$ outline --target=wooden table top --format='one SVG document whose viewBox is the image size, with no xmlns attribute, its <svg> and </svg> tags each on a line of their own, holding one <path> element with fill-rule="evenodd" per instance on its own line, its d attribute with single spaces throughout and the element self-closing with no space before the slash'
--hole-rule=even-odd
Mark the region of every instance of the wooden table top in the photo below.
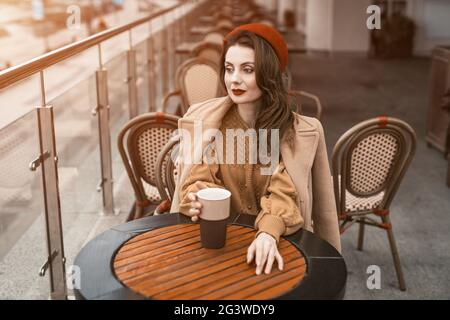
<svg viewBox="0 0 450 320">
<path fill-rule="evenodd" d="M 121 247 L 114 258 L 113 268 L 116 275 L 123 284 L 132 290 L 151 299 L 184 299 L 188 300 L 195 299 L 207 300 L 214 299 L 268 299 L 275 298 L 287 292 L 300 283 L 304 277 L 307 269 L 305 259 L 299 250 L 287 240 L 280 238 L 279 249 L 284 261 L 284 271 L 279 271 L 275 262 L 269 275 L 264 274 L 256 275 L 254 262 L 250 265 L 246 263 L 246 257 L 247 249 L 253 240 L 256 232 L 253 228 L 244 226 L 228 225 L 226 245 L 220 249 L 203 249 L 200 242 L 200 232 L 198 224 L 178 224 L 171 226 L 165 227 L 146 232 L 130 239 Z"/>
</svg>

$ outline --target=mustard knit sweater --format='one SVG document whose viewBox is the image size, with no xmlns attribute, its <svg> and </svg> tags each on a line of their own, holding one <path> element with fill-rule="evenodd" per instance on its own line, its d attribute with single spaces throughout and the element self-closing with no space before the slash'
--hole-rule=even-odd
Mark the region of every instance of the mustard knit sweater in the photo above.
<svg viewBox="0 0 450 320">
<path fill-rule="evenodd" d="M 213 150 L 212 154 L 217 158 L 222 151 L 221 160 L 208 165 L 205 160 L 202 164 L 197 164 L 192 166 L 189 176 L 181 187 L 180 213 L 187 214 L 190 208 L 190 201 L 187 197 L 187 193 L 199 191 L 199 182 L 209 187 L 225 188 L 231 192 L 231 212 L 236 213 L 243 213 L 257 215 L 254 227 L 258 230 L 257 235 L 262 232 L 268 233 L 278 241 L 280 236 L 284 234 L 287 226 L 303 225 L 303 220 L 298 207 L 296 189 L 282 161 L 279 164 L 275 172 L 271 175 L 262 175 L 260 169 L 264 167 L 260 162 L 251 155 L 252 145 L 247 137 L 244 143 L 239 143 L 237 136 L 227 140 L 227 129 L 237 129 L 248 130 L 248 126 L 240 116 L 235 104 L 227 113 L 222 120 L 221 131 L 223 139 L 221 150 Z"/>
</svg>

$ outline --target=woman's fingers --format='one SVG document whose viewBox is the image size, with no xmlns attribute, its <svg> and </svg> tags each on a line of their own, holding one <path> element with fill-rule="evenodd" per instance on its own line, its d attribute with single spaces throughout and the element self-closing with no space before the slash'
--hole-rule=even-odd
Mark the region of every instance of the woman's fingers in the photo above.
<svg viewBox="0 0 450 320">
<path fill-rule="evenodd" d="M 259 272 L 258 274 L 262 273 L 263 270 L 265 265 L 268 258 L 269 253 L 272 246 L 271 242 L 265 241 L 263 243 L 263 249 L 262 262 L 260 266 Z"/>
<path fill-rule="evenodd" d="M 196 216 L 200 214 L 200 211 L 198 209 L 192 208 L 190 209 L 189 210 L 189 215 L 192 216 Z"/>
<path fill-rule="evenodd" d="M 196 194 L 191 192 L 191 193 L 188 194 L 188 199 L 192 201 L 196 201 L 197 199 L 197 198 Z"/>
<path fill-rule="evenodd" d="M 259 241 L 256 246 L 256 262 L 257 266 L 256 269 L 256 273 L 257 275 L 261 274 L 262 271 L 266 262 L 270 250 L 271 244 L 271 243 L 267 241 Z"/>
<path fill-rule="evenodd" d="M 247 263 L 250 263 L 255 257 L 256 269 L 256 274 L 259 275 L 262 273 L 262 269 L 268 275 L 271 271 L 275 260 L 277 260 L 279 270 L 283 270 L 284 265 L 283 260 L 281 256 L 278 251 L 276 242 L 274 238 L 266 233 L 263 232 L 259 234 L 257 238 L 252 242 L 247 251 Z"/>
<path fill-rule="evenodd" d="M 268 254 L 267 263 L 266 262 L 265 272 L 266 274 L 270 274 L 274 260 L 275 260 L 275 254 L 276 248 L 272 246 Z"/>
<path fill-rule="evenodd" d="M 275 258 L 276 258 L 279 270 L 282 271 L 284 267 L 284 262 L 282 257 L 278 251 L 277 249 L 275 253 Z"/>
<path fill-rule="evenodd" d="M 198 199 L 197 198 L 196 194 L 191 192 L 191 193 L 188 194 L 188 199 L 191 200 L 189 214 L 192 218 L 190 219 L 194 222 L 198 220 L 198 218 L 197 216 L 201 213 L 200 210 L 202 206 L 200 202 L 196 200 Z"/>
<path fill-rule="evenodd" d="M 200 189 L 203 189 L 208 188 L 207 185 L 202 182 L 197 182 L 196 186 Z"/>
<path fill-rule="evenodd" d="M 198 201 L 192 201 L 191 204 L 191 208 L 195 209 L 199 209 L 202 208 L 202 204 Z"/>
<path fill-rule="evenodd" d="M 249 247 L 247 251 L 247 264 L 248 264 L 253 260 L 255 253 L 255 241 L 253 241 L 251 245 Z"/>
<path fill-rule="evenodd" d="M 255 251 L 256 258 L 255 256 L 256 270 L 256 274 L 258 274 L 259 265 L 260 265 L 262 258 L 263 251 L 262 244 L 260 241 L 256 241 L 255 249 L 256 253 Z"/>
</svg>

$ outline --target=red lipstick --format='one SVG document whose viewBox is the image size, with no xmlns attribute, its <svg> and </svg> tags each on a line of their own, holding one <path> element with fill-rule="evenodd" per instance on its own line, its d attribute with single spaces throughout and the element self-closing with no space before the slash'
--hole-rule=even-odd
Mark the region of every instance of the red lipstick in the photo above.
<svg viewBox="0 0 450 320">
<path fill-rule="evenodd" d="M 246 92 L 245 90 L 237 89 L 232 89 L 232 91 L 235 96 L 239 96 L 245 93 Z"/>
</svg>

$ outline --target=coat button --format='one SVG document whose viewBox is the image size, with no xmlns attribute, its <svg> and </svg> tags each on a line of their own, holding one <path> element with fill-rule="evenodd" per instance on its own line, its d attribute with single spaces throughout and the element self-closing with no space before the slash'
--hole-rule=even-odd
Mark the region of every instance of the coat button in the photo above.
<svg viewBox="0 0 450 320">
<path fill-rule="evenodd" d="M 249 210 L 253 208 L 251 207 L 253 206 L 249 205 L 247 207 Z"/>
</svg>

